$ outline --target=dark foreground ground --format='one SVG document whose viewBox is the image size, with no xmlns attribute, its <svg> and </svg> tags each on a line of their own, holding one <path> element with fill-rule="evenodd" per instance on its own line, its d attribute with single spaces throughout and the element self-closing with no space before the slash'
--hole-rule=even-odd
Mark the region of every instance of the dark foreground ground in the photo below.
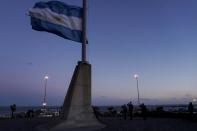
<svg viewBox="0 0 197 131">
<path fill-rule="evenodd" d="M 108 126 L 105 128 L 98 131 L 197 131 L 197 122 L 196 122 L 189 120 L 178 119 L 168 118 L 149 118 L 146 120 L 144 120 L 140 118 L 135 118 L 132 120 L 123 120 L 119 118 L 102 118 L 101 121 Z M 48 123 L 46 122 L 51 121 L 51 119 L 37 118 L 35 118 L 30 120 L 26 119 L 4 120 L 0 120 L 0 131 L 36 131 L 36 129 L 35 129 L 38 125 Z"/>
</svg>

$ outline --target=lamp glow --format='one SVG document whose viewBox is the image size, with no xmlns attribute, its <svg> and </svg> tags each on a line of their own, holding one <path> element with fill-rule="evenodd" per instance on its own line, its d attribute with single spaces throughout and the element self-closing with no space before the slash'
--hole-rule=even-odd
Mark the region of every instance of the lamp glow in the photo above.
<svg viewBox="0 0 197 131">
<path fill-rule="evenodd" d="M 196 102 L 197 100 L 195 98 L 191 101 Z"/>
<path fill-rule="evenodd" d="M 135 79 L 138 79 L 139 77 L 138 73 L 137 75 L 136 73 L 134 76 Z"/>
<path fill-rule="evenodd" d="M 42 105 L 45 106 L 48 104 L 45 102 L 44 101 Z"/>
<path fill-rule="evenodd" d="M 46 75 L 44 78 L 46 80 L 50 78 Z"/>
</svg>

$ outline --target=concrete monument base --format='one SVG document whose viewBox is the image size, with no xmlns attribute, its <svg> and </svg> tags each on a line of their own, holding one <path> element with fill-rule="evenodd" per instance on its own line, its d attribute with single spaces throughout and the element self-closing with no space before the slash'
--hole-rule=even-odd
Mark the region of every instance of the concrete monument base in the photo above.
<svg viewBox="0 0 197 131">
<path fill-rule="evenodd" d="M 93 110 L 91 106 L 91 65 L 85 62 L 78 62 L 78 64 L 76 67 L 66 96 L 64 102 L 61 115 L 61 120 L 54 126 L 47 130 L 54 131 L 79 131 L 88 131 L 100 129 L 105 127 L 105 125 L 104 125 L 98 121 L 94 114 Z"/>
</svg>

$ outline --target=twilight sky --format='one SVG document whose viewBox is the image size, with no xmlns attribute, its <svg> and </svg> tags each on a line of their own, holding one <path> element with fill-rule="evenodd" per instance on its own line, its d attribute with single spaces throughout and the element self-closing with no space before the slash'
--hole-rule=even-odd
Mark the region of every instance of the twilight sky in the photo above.
<svg viewBox="0 0 197 131">
<path fill-rule="evenodd" d="M 141 101 L 147 104 L 174 104 L 187 103 L 193 98 L 197 98 L 197 0 L 89 0 L 88 15 L 88 37 L 89 41 L 88 54 L 89 61 L 92 65 L 92 103 L 95 105 L 116 105 L 123 104 L 131 99 L 136 102 L 137 95 L 136 82 L 133 76 L 135 73 L 139 74 L 139 85 Z M 35 31 L 31 29 L 30 20 L 26 13 L 38 0 L 1 0 L 0 9 L 0 61 L 0 106 L 14 103 L 18 105 L 41 105 L 44 93 L 44 78 L 45 73 L 49 75 L 47 90 L 47 101 L 49 105 L 62 105 L 75 66 L 81 57 L 81 48 L 80 43 L 70 41 L 49 33 Z M 81 0 L 60 0 L 70 4 L 81 6 Z"/>
</svg>

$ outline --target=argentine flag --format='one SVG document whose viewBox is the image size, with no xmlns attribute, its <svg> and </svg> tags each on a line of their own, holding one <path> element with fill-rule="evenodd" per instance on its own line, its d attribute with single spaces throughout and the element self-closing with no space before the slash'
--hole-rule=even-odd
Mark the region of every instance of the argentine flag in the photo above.
<svg viewBox="0 0 197 131">
<path fill-rule="evenodd" d="M 34 5 L 34 7 L 29 10 L 29 14 L 31 17 L 31 21 L 32 29 L 39 31 L 44 31 L 48 32 L 53 33 L 66 39 L 72 40 L 78 42 L 82 42 L 82 8 L 65 4 L 65 3 L 58 1 L 50 1 L 48 2 L 39 2 Z"/>
</svg>

